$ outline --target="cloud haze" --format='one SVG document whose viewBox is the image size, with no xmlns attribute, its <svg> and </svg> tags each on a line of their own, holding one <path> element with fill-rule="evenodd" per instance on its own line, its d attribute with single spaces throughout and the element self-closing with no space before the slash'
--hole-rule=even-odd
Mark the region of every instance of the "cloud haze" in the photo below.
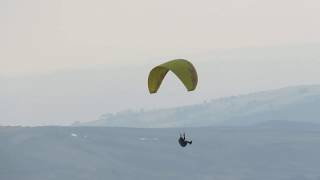
<svg viewBox="0 0 320 180">
<path fill-rule="evenodd" d="M 315 0 L 265 0 L 261 1 L 251 0 L 231 0 L 219 1 L 215 0 L 193 1 L 185 0 L 171 1 L 167 0 L 155 1 L 140 0 L 136 1 L 96 0 L 91 1 L 79 0 L 59 0 L 55 1 L 37 0 L 1 0 L 0 5 L 0 76 L 1 124 L 43 125 L 48 124 L 68 124 L 74 121 L 89 121 L 104 113 L 129 109 L 170 107 L 201 102 L 207 99 L 287 86 L 292 85 L 320 83 L 319 63 L 320 21 L 320 2 Z M 162 62 L 173 58 L 184 58 L 192 60 L 199 72 L 200 80 L 197 92 L 186 94 L 174 76 L 169 76 L 164 83 L 160 94 L 150 97 L 146 88 L 146 79 L 149 69 Z M 302 46 L 290 46 L 298 43 Z M 274 47 L 272 48 L 260 48 L 256 47 Z"/>
<path fill-rule="evenodd" d="M 210 49 L 215 48 L 232 48 L 253 46 L 266 46 L 282 44 L 314 42 L 320 42 L 320 30 L 319 13 L 320 2 L 315 0 L 265 0 L 261 1 L 249 0 L 231 0 L 219 1 L 215 0 L 193 1 L 185 0 L 171 1 L 167 0 L 155 1 L 140 0 L 136 1 L 122 1 L 110 0 L 106 1 L 62 0 L 53 1 L 33 0 L 26 1 L 18 0 L 2 0 L 0 6 L 0 21 L 2 25 L 0 29 L 0 74 L 30 73 L 54 71 L 58 69 L 78 68 L 92 66 L 121 64 L 128 63 L 139 63 L 143 57 L 150 60 L 157 51 L 151 49 L 164 49 L 161 54 L 168 54 L 168 50 L 178 52 L 177 49 L 196 48 Z M 139 54 L 137 59 L 127 58 Z"/>
</svg>

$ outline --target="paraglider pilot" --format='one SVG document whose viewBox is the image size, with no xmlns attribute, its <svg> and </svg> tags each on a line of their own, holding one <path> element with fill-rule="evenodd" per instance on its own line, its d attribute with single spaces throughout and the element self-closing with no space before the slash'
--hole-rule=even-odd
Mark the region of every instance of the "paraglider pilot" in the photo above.
<svg viewBox="0 0 320 180">
<path fill-rule="evenodd" d="M 192 144 L 192 141 L 187 141 L 185 138 L 185 133 L 183 133 L 183 137 L 180 133 L 180 137 L 178 141 L 180 145 L 180 146 L 184 147 L 188 144 Z"/>
</svg>

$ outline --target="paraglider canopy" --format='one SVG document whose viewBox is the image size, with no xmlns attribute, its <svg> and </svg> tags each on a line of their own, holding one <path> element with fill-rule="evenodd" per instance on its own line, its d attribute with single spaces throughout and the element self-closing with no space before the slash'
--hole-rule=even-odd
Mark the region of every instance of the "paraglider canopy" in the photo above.
<svg viewBox="0 0 320 180">
<path fill-rule="evenodd" d="M 188 91 L 193 91 L 196 87 L 198 82 L 198 78 L 196 70 L 191 62 L 188 61 L 184 59 L 175 59 L 162 64 L 155 67 L 150 71 L 148 79 L 148 85 L 149 91 L 151 94 L 157 92 L 164 78 L 168 72 L 168 71 L 172 71 L 180 80 L 184 85 Z"/>
</svg>

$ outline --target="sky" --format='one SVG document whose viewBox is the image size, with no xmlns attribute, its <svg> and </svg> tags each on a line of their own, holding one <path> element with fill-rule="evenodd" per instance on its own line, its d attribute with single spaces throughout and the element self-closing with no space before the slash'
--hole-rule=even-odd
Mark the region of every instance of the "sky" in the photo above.
<svg viewBox="0 0 320 180">
<path fill-rule="evenodd" d="M 316 0 L 228 0 L 221 1 L 213 0 L 192 1 L 188 0 L 157 0 L 153 1 L 145 0 L 130 1 L 108 0 L 53 0 L 1 0 L 0 5 L 0 20 L 1 24 L 0 33 L 0 71 L 2 75 L 14 75 L 18 73 L 29 73 L 48 72 L 61 69 L 80 68 L 95 66 L 124 64 L 131 63 L 135 64 L 143 62 L 140 59 L 151 59 L 155 51 L 164 54 L 168 51 L 177 52 L 182 49 L 206 49 L 272 46 L 272 45 L 316 42 L 320 42 L 320 24 L 319 20 L 320 14 L 320 2 Z M 128 59 L 131 55 L 138 55 L 139 59 Z"/>
<path fill-rule="evenodd" d="M 211 98 L 216 98 L 293 85 L 320 83 L 319 62 L 312 53 L 318 52 L 320 40 L 320 0 L 205 0 L 201 1 L 159 0 L 152 1 L 144 0 L 129 1 L 109 0 L 50 0 L 0 0 L 0 82 L 4 88 L 0 89 L 1 109 L 0 125 L 46 125 L 69 124 L 75 121 L 85 121 L 94 120 L 104 113 L 121 111 L 126 109 L 155 108 L 170 107 L 202 102 Z M 183 89 L 173 76 L 169 76 L 162 88 L 163 93 L 151 98 L 145 89 L 145 79 L 150 68 L 164 61 L 177 58 L 191 59 L 198 69 L 200 78 L 198 91 L 190 94 L 180 93 Z M 284 55 L 276 50 L 262 51 L 258 48 L 290 47 Z M 291 57 L 289 51 L 295 51 Z M 308 47 L 314 48 L 309 53 Z M 178 88 L 169 89 L 173 86 Z"/>
</svg>

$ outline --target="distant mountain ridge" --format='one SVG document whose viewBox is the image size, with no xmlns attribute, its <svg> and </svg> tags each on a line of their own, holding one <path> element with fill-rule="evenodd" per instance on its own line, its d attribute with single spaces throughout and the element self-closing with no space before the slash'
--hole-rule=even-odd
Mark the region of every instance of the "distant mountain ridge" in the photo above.
<svg viewBox="0 0 320 180">
<path fill-rule="evenodd" d="M 269 121 L 307 122 L 314 123 L 318 123 L 320 115 L 319 106 L 320 108 L 320 85 L 306 85 L 302 86 L 289 87 L 273 90 L 260 92 L 244 95 L 215 99 L 205 103 L 188 106 L 173 108 L 139 112 L 129 111 L 120 112 L 115 114 L 108 114 L 102 115 L 100 119 L 95 121 L 78 124 L 82 126 L 98 126 L 121 127 L 141 127 L 145 128 L 152 127 L 156 128 L 165 127 L 192 127 L 215 126 L 247 126 Z"/>
<path fill-rule="evenodd" d="M 154 109 L 165 107 L 173 107 L 198 103 L 205 99 L 221 97 L 293 85 L 308 84 L 320 84 L 320 74 L 319 70 L 320 64 L 320 43 L 308 43 L 306 44 L 287 45 L 225 49 L 180 49 L 174 50 L 170 49 L 161 51 L 155 49 L 147 54 L 125 55 L 124 59 L 132 59 L 120 65 L 100 65 L 96 67 L 89 66 L 78 69 L 69 68 L 47 73 L 17 74 L 13 76 L 0 74 L 0 100 L 0 117 L 2 125 L 24 125 L 28 126 L 59 125 L 68 125 L 75 121 L 84 122 L 95 118 L 105 112 L 116 112 L 126 109 L 134 108 L 136 110 L 143 108 Z M 199 86 L 196 92 L 186 96 L 182 92 L 183 87 L 173 74 L 169 74 L 161 88 L 161 93 L 154 96 L 149 96 L 146 82 L 148 73 L 154 66 L 174 58 L 185 58 L 193 62 L 199 74 Z M 168 120 L 168 126 L 172 126 L 172 121 Z M 119 125 L 119 121 L 114 125 Z"/>
</svg>

